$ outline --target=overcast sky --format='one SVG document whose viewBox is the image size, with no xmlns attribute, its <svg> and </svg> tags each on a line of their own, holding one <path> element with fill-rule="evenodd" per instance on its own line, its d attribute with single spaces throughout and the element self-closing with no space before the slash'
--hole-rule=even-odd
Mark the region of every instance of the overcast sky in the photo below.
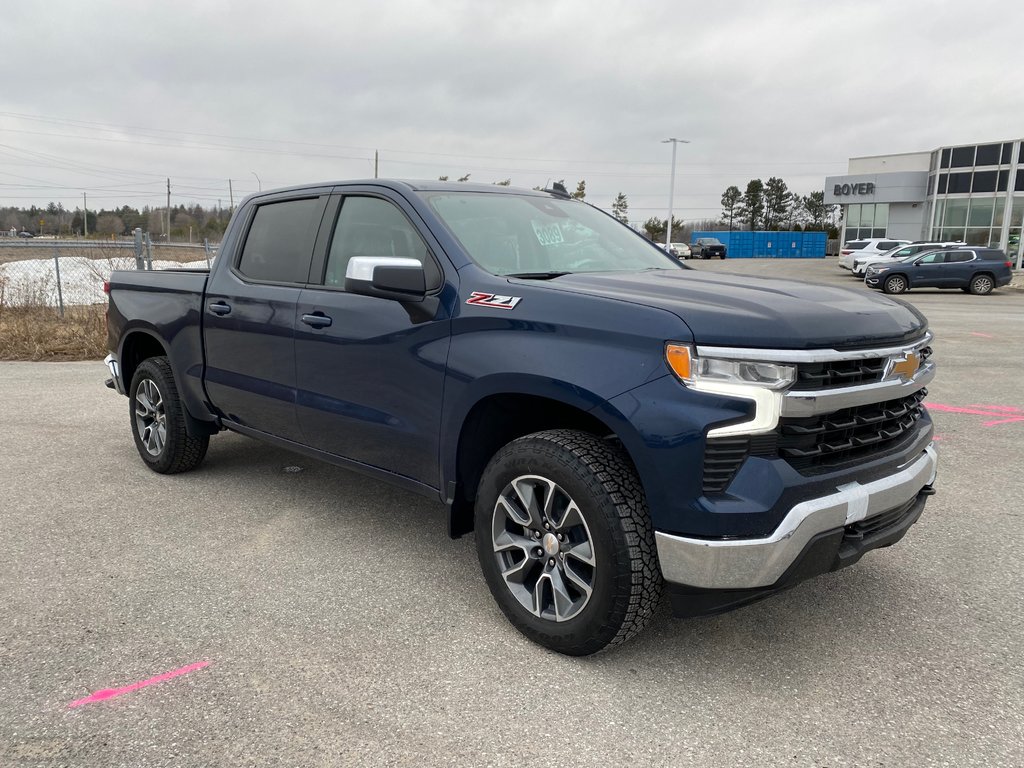
<svg viewBox="0 0 1024 768">
<path fill-rule="evenodd" d="M 421 179 L 471 174 L 471 180 L 530 187 L 565 177 L 568 187 L 585 178 L 588 200 L 605 208 L 619 191 L 628 195 L 631 221 L 667 213 L 671 151 L 664 138 L 690 139 L 678 149 L 675 212 L 686 220 L 717 216 L 724 188 L 779 175 L 799 194 L 822 188 L 825 175 L 844 173 L 850 156 L 929 150 L 941 145 L 1024 137 L 1024 4 L 1013 2 L 917 0 L 878 2 L 611 2 L 387 0 L 132 3 L 101 0 L 52 0 L 42 3 L 5 3 L 0 25 L 0 205 L 44 205 L 52 199 L 74 209 L 87 191 L 91 208 L 124 204 L 162 206 L 169 176 L 173 203 L 228 204 L 230 178 L 236 201 L 262 184 L 263 189 L 313 181 L 373 177 L 373 150 L 380 150 L 380 176 Z"/>
</svg>

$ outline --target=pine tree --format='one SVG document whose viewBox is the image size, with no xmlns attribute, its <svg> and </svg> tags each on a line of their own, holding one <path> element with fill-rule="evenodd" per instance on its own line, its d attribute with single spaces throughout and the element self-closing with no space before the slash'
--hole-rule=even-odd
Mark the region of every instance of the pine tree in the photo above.
<svg viewBox="0 0 1024 768">
<path fill-rule="evenodd" d="M 624 193 L 620 192 L 613 202 L 612 207 L 613 216 L 624 224 L 628 224 L 628 204 L 627 199 Z"/>
</svg>

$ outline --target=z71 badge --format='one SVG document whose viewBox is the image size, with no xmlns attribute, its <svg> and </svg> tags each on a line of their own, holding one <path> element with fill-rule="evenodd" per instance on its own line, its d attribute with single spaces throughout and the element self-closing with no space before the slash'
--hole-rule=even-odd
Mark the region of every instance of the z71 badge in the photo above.
<svg viewBox="0 0 1024 768">
<path fill-rule="evenodd" d="M 520 301 L 522 297 L 498 295 L 481 292 L 472 292 L 470 297 L 465 304 L 477 305 L 506 310 L 513 310 Z"/>
</svg>

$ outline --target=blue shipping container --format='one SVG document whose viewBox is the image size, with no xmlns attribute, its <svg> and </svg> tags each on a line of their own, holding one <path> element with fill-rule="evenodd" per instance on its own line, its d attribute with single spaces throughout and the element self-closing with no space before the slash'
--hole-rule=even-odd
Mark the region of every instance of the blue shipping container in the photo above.
<svg viewBox="0 0 1024 768">
<path fill-rule="evenodd" d="M 725 244 L 727 249 L 727 258 L 825 258 L 827 239 L 827 233 L 818 231 L 801 232 L 797 231 L 713 231 L 709 232 L 694 232 L 691 238 L 691 245 L 695 244 L 698 238 L 713 237 Z"/>
</svg>

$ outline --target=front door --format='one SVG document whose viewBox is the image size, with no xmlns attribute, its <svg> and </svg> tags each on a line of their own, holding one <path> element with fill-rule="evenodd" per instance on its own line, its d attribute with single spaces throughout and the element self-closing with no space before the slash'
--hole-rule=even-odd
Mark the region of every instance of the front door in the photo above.
<svg viewBox="0 0 1024 768">
<path fill-rule="evenodd" d="M 912 288 L 933 287 L 940 287 L 944 279 L 943 266 L 948 252 L 942 251 L 936 251 L 926 254 L 920 258 L 908 268 L 910 284 Z"/>
<path fill-rule="evenodd" d="M 296 333 L 297 414 L 306 445 L 368 465 L 403 475 L 435 488 L 439 485 L 438 446 L 443 389 L 450 338 L 450 312 L 442 293 L 442 271 L 423 235 L 412 222 L 419 219 L 403 200 L 368 192 L 360 194 L 350 193 L 340 198 L 330 242 L 320 275 L 311 275 L 309 286 L 298 297 Z M 381 256 L 415 258 L 425 265 L 431 294 L 422 302 L 405 302 L 346 293 L 343 282 L 348 262 L 353 256 Z"/>
</svg>

